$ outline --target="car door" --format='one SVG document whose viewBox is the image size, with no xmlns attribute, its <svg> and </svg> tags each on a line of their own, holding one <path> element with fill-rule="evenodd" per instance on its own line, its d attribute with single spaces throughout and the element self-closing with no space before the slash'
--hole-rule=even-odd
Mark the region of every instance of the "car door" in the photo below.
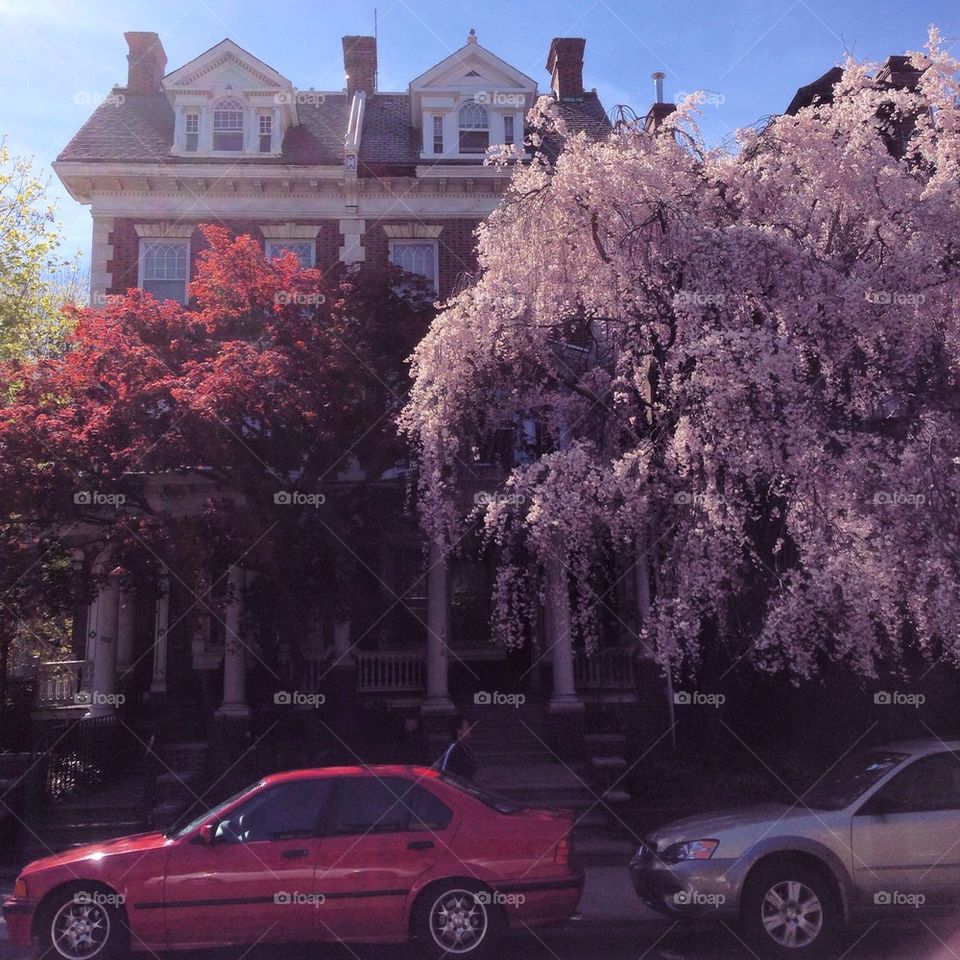
<svg viewBox="0 0 960 960">
<path fill-rule="evenodd" d="M 333 778 L 305 778 L 270 784 L 244 799 L 212 822 L 213 842 L 205 845 L 196 834 L 175 844 L 168 861 L 164 887 L 165 935 L 170 946 L 295 941 L 312 939 L 319 902 L 314 887 L 315 868 L 321 844 L 320 825 L 332 793 Z"/>
<path fill-rule="evenodd" d="M 852 852 L 857 891 L 863 906 L 906 911 L 960 901 L 960 755 L 944 751 L 916 759 L 880 788 L 854 815 L 852 825 Z"/>
<path fill-rule="evenodd" d="M 406 935 L 405 903 L 409 892 L 418 877 L 447 855 L 447 846 L 456 827 L 453 812 L 427 789 L 410 779 L 369 774 L 339 777 L 317 864 L 316 889 L 325 896 L 325 907 L 318 912 L 320 939 L 402 940 Z"/>
</svg>

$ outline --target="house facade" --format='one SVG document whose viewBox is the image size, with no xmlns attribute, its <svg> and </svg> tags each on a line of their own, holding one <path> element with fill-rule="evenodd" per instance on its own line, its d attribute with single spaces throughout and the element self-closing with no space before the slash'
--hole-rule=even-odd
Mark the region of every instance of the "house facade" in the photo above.
<svg viewBox="0 0 960 960">
<path fill-rule="evenodd" d="M 377 85 L 377 43 L 375 37 L 343 37 L 344 90 L 299 90 L 281 73 L 227 39 L 171 72 L 158 34 L 127 32 L 129 79 L 100 105 L 55 162 L 55 170 L 73 198 L 91 208 L 92 224 L 91 302 L 95 307 L 135 286 L 183 303 L 204 242 L 198 224 L 216 223 L 259 240 L 268 256 L 287 250 L 321 271 L 340 264 L 394 264 L 422 276 L 442 301 L 475 271 L 475 228 L 498 206 L 510 180 L 509 168 L 483 164 L 488 147 L 511 143 L 523 152 L 526 114 L 540 95 L 549 96 L 570 129 L 601 137 L 611 128 L 596 92 L 583 89 L 584 38 L 554 38 L 548 50 L 548 89 L 483 47 L 472 29 L 463 47 L 413 78 L 404 92 L 383 92 Z M 541 636 L 537 647 L 518 658 L 494 646 L 487 635 L 483 574 L 476 562 L 451 562 L 435 547 L 421 544 L 414 522 L 397 543 L 386 543 L 380 575 L 392 597 L 376 631 L 368 623 L 331 617 L 304 632 L 308 668 L 296 678 L 300 693 L 338 685 L 430 717 L 442 717 L 487 690 L 524 690 L 556 715 L 582 715 L 585 696 L 627 701 L 636 697 L 631 655 L 617 642 L 588 661 L 572 650 L 569 637 Z M 242 636 L 246 571 L 239 566 L 210 574 L 228 587 L 218 605 L 200 601 L 201 587 L 184 584 L 174 571 L 147 596 L 127 596 L 118 577 L 110 577 L 81 617 L 83 657 L 69 665 L 47 665 L 40 684 L 41 705 L 107 716 L 117 709 L 117 692 L 196 704 L 223 721 L 247 721 L 255 659 Z M 150 482 L 187 504 L 204 493 L 202 477 L 156 477 Z M 403 469 L 371 479 L 360 462 L 345 462 L 337 482 L 364 480 L 404 486 Z M 103 573 L 112 567 L 109 555 L 81 556 L 77 561 Z M 472 679 L 458 685 L 464 669 Z"/>
</svg>

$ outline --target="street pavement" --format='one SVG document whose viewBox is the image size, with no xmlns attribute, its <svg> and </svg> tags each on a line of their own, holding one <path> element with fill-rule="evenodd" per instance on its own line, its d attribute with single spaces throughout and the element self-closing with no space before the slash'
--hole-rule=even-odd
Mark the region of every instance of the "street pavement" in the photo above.
<svg viewBox="0 0 960 960">
<path fill-rule="evenodd" d="M 736 927 L 713 923 L 678 923 L 659 916 L 638 904 L 624 866 L 589 866 L 578 918 L 559 928 L 512 934 L 497 953 L 504 960 L 693 960 L 756 960 L 755 955 L 742 941 Z M 875 925 L 852 931 L 835 956 L 841 960 L 960 960 L 960 922 L 930 921 Z M 169 954 L 164 959 L 197 960 L 412 960 L 409 947 L 355 946 L 263 947 Z M 26 960 L 31 952 L 14 948 L 6 940 L 6 929 L 0 921 L 0 960 Z M 0 878 L 0 897 L 7 896 L 12 886 L 12 879 Z M 137 960 L 151 957 L 147 954 L 135 954 Z M 433 959 L 433 955 L 424 951 L 423 957 Z"/>
</svg>

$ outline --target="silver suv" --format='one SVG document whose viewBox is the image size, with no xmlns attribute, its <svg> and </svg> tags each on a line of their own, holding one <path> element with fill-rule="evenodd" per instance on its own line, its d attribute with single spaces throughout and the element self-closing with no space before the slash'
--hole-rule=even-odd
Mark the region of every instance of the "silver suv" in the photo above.
<svg viewBox="0 0 960 960">
<path fill-rule="evenodd" d="M 951 909 L 960 903 L 960 741 L 943 742 L 931 739 L 896 743 L 843 760 L 794 805 L 763 804 L 682 819 L 657 829 L 638 849 L 630 865 L 634 886 L 642 902 L 672 916 L 709 916 L 740 921 L 749 940 L 766 956 L 795 958 L 827 954 L 845 925 L 853 920 Z"/>
</svg>

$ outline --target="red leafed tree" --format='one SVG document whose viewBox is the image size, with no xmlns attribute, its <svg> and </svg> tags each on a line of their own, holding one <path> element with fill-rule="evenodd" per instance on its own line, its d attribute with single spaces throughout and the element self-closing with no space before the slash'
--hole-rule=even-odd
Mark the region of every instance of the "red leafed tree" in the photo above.
<svg viewBox="0 0 960 960">
<path fill-rule="evenodd" d="M 63 357 L 7 364 L 2 375 L 7 388 L 0 411 L 0 488 L 12 523 L 5 535 L 28 541 L 54 531 L 71 545 L 110 546 L 131 577 L 151 577 L 162 562 L 184 583 L 203 570 L 216 572 L 239 560 L 255 569 L 270 599 L 275 640 L 288 626 L 293 638 L 330 581 L 356 568 L 365 535 L 382 529 L 385 508 L 393 519 L 398 512 L 362 484 L 330 485 L 355 457 L 374 480 L 403 453 L 395 438 L 393 415 L 402 405 L 406 377 L 402 362 L 427 328 L 431 307 L 415 283 L 395 270 L 302 269 L 293 254 L 268 262 L 254 239 L 205 225 L 208 248 L 201 256 L 188 307 L 135 290 L 111 299 L 103 310 L 75 310 L 75 331 Z M 169 494 L 191 483 L 188 496 Z"/>
</svg>

